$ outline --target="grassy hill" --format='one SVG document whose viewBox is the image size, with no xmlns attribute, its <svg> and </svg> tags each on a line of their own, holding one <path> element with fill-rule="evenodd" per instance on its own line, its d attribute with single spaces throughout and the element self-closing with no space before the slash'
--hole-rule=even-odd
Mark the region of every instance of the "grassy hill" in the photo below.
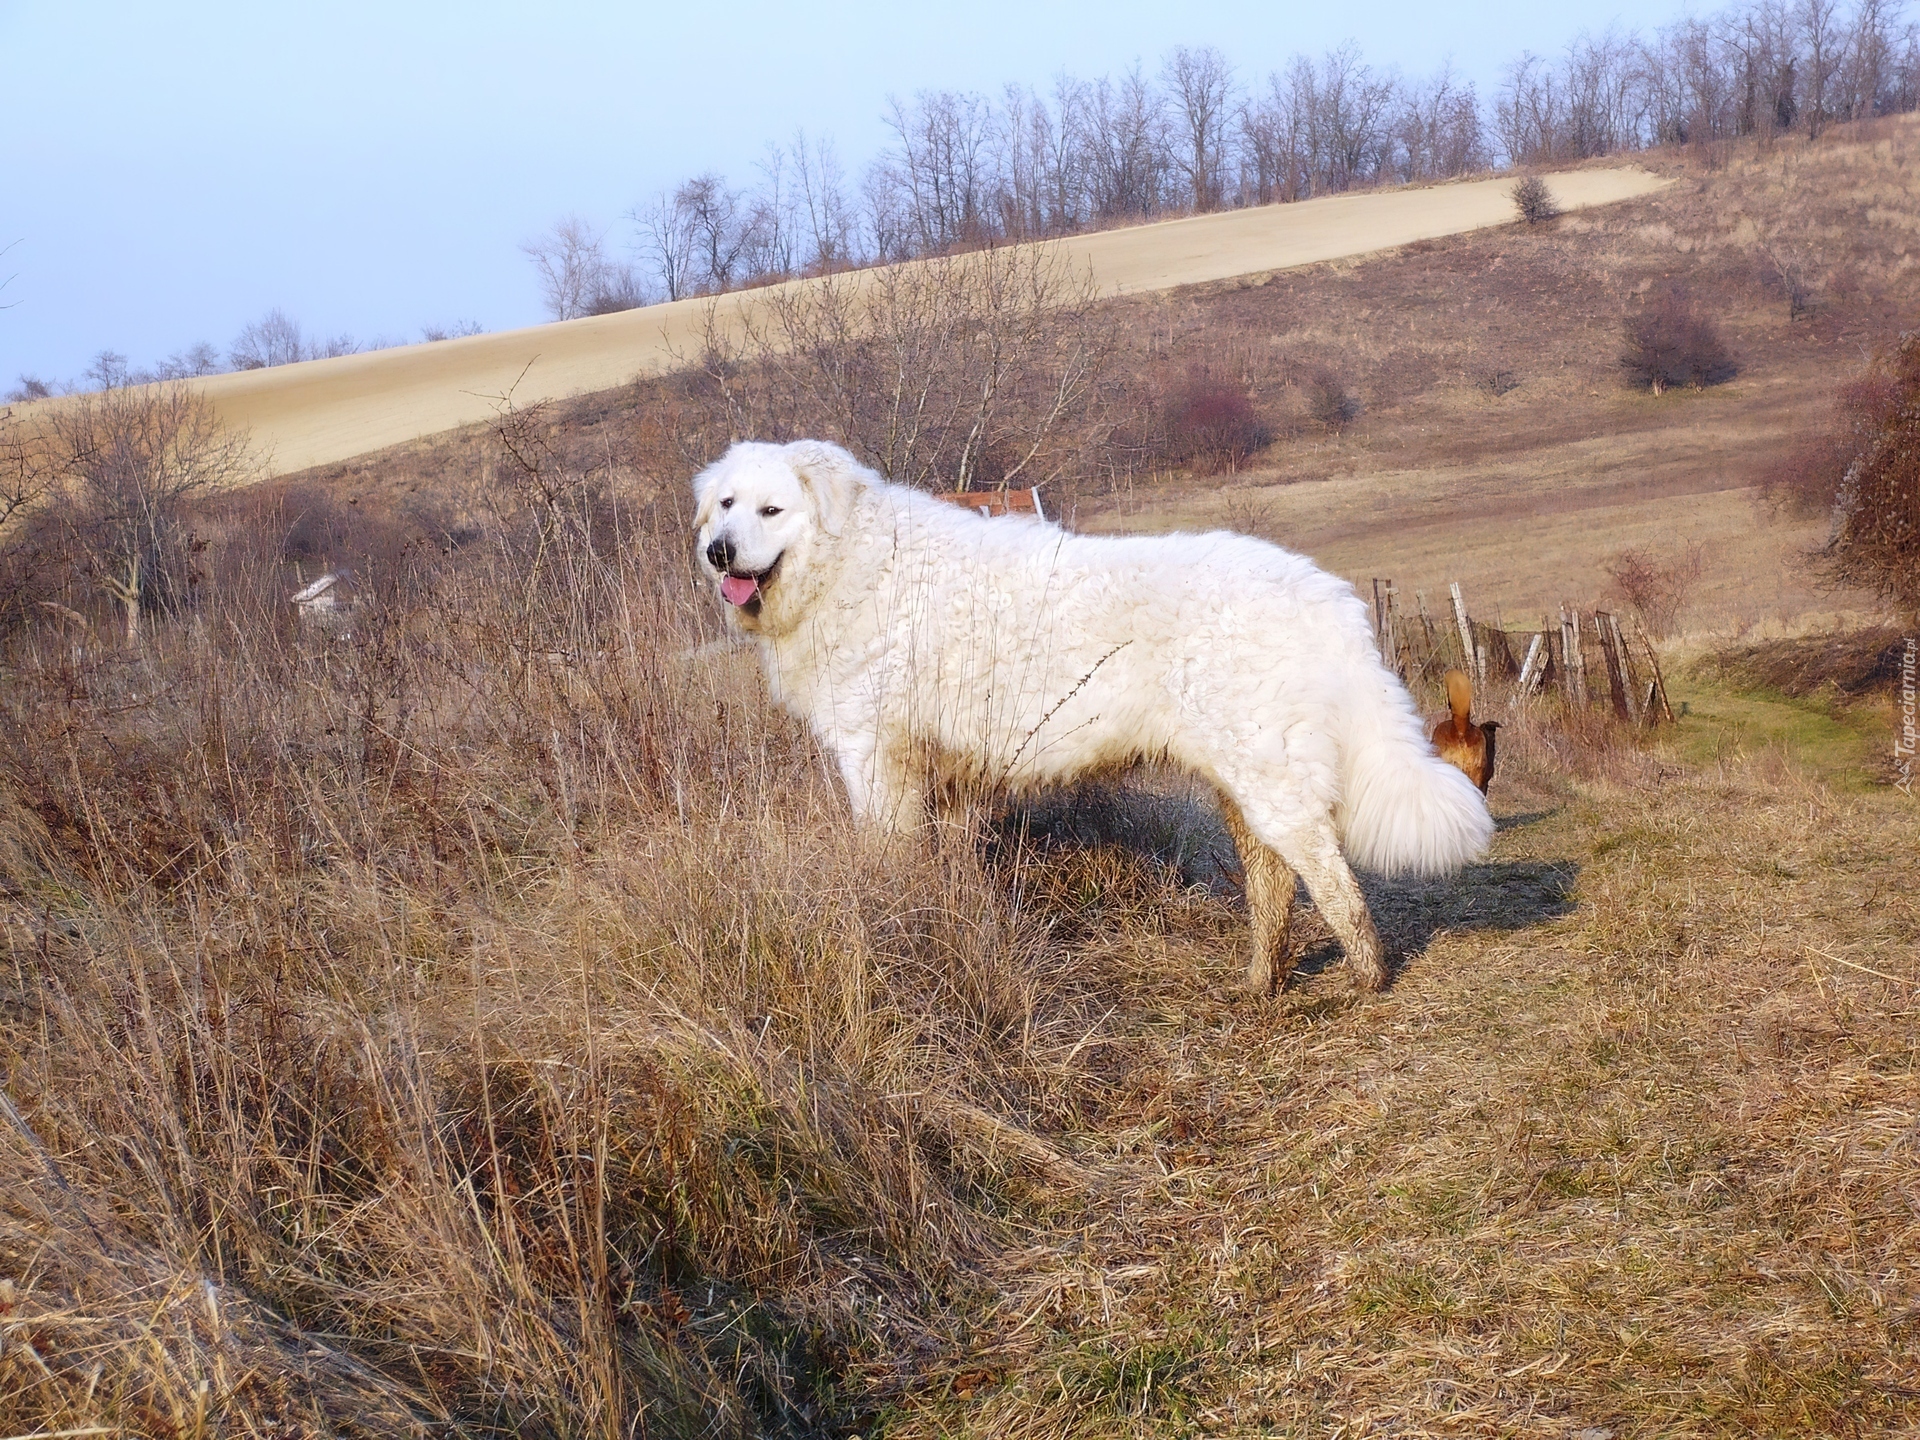
<svg viewBox="0 0 1920 1440">
<path fill-rule="evenodd" d="M 1310 909 L 1297 980 L 1270 1002 L 1236 992 L 1244 923 L 1219 821 L 1173 776 L 983 812 L 914 850 L 869 848 L 799 729 L 773 710 L 685 569 L 685 477 L 725 432 L 699 375 L 659 378 L 256 487 L 205 510 L 202 602 L 128 647 L 63 616 L 8 636 L 0 714 L 0 1428 L 4 1433 L 923 1436 L 1895 1434 L 1920 1423 L 1920 1195 L 1915 1194 L 1920 838 L 1912 799 L 1886 785 L 1891 700 L 1884 686 L 1845 698 L 1765 647 L 1870 608 L 1815 587 L 1799 557 L 1815 530 L 1760 506 L 1758 483 L 1866 353 L 1920 313 L 1914 124 L 1894 121 L 1767 149 L 1650 157 L 1680 183 L 1601 213 L 1420 243 L 1389 255 L 1110 303 L 1113 414 L 1147 414 L 1200 375 L 1242 386 L 1272 443 L 1210 475 L 1143 441 L 1106 469 L 1064 470 L 1053 505 L 1085 529 L 1231 523 L 1265 532 L 1343 572 L 1469 597 L 1514 619 L 1601 592 L 1610 555 L 1700 542 L 1707 560 L 1668 653 L 1688 715 L 1670 732 L 1628 735 L 1547 702 L 1516 707 L 1503 734 L 1493 855 L 1452 883 L 1368 886 L 1397 977 L 1385 995 L 1355 994 Z M 1716 319 L 1739 366 L 1727 385 L 1652 397 L 1621 386 L 1620 325 L 1641 294 L 1675 279 Z M 337 627 L 295 623 L 287 580 L 354 557 L 365 603 Z M 1359 409 L 1329 426 L 1312 413 L 1327 376 Z M 1812 306 L 1790 319 L 1783 265 Z"/>
</svg>

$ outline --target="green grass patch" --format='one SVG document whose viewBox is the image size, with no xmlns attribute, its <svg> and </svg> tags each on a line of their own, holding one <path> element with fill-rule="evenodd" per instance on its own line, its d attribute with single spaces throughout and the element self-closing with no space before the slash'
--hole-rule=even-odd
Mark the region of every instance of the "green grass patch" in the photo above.
<svg viewBox="0 0 1920 1440">
<path fill-rule="evenodd" d="M 1686 713 L 1670 732 L 1666 745 L 1678 758 L 1697 766 L 1752 758 L 1772 749 L 1782 753 L 1792 764 L 1837 787 L 1852 789 L 1877 788 L 1884 783 L 1880 773 L 1891 742 L 1887 715 L 1874 703 L 1836 704 L 1813 698 L 1798 698 L 1765 688 L 1737 688 L 1693 675 L 1675 676 L 1668 693 L 1677 711 L 1684 702 Z"/>
</svg>

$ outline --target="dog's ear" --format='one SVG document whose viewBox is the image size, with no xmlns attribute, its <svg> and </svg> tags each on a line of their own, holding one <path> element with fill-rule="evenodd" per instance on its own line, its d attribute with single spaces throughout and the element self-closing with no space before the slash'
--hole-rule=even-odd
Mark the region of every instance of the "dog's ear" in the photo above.
<svg viewBox="0 0 1920 1440">
<path fill-rule="evenodd" d="M 796 475 L 812 497 L 821 527 L 829 536 L 838 537 L 843 531 L 857 498 L 859 488 L 867 483 L 865 472 L 851 454 L 839 446 L 819 441 L 798 441 L 788 446 L 789 459 Z"/>
<path fill-rule="evenodd" d="M 696 474 L 692 483 L 696 509 L 694 514 L 693 527 L 696 533 L 704 527 L 710 517 L 720 487 L 720 483 L 727 456 L 723 456 Z"/>
</svg>

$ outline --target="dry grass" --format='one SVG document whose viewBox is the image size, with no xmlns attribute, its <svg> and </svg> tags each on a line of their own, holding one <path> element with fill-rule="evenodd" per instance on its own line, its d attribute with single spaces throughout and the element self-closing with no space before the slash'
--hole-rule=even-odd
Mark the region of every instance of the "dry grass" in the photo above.
<svg viewBox="0 0 1920 1440">
<path fill-rule="evenodd" d="M 919 850 L 864 850 L 813 754 L 731 655 L 688 652 L 709 635 L 666 514 L 624 511 L 629 544 L 599 548 L 536 505 L 484 546 L 382 593 L 345 635 L 292 632 L 239 604 L 121 651 L 17 635 L 6 684 L 4 1082 L 18 1113 L 0 1125 L 0 1425 L 8 1433 L 91 1426 L 150 1435 L 330 1433 L 1076 1435 L 1207 1433 L 1862 1433 L 1910 1419 L 1920 1226 L 1912 1184 L 1917 839 L 1899 796 L 1831 791 L 1774 751 L 1700 768 L 1541 706 L 1503 733 L 1497 851 L 1456 884 L 1372 887 L 1400 978 L 1384 999 L 1348 990 L 1330 936 L 1309 918 L 1299 981 L 1273 1004 L 1240 999 L 1236 878 L 1215 818 L 1173 782 L 1082 795 Z"/>
<path fill-rule="evenodd" d="M 203 603 L 125 649 L 59 621 L 8 635 L 0 666 L 0 1433 L 1029 1436 L 1204 1434 L 1862 1435 L 1920 1425 L 1919 834 L 1910 800 L 1872 782 L 1873 708 L 1854 713 L 1846 751 L 1808 708 L 1679 672 L 1695 713 L 1671 736 L 1634 735 L 1545 701 L 1506 717 L 1493 854 L 1454 883 L 1369 887 L 1398 975 L 1385 996 L 1356 996 L 1310 908 L 1296 981 L 1274 1002 L 1242 998 L 1237 875 L 1211 810 L 1174 777 L 1071 792 L 907 848 L 863 845 L 815 753 L 716 634 L 684 559 L 682 390 L 598 397 L 521 430 L 554 483 L 520 483 L 481 436 L 392 456 L 210 512 Z M 1345 436 L 1273 447 L 1256 486 L 1158 485 L 1148 520 L 1224 509 L 1353 571 L 1442 585 L 1466 554 L 1598 594 L 1600 561 L 1723 493 L 1697 605 L 1789 604 L 1740 490 L 1708 472 L 1777 439 L 1779 397 L 1811 393 L 1868 303 L 1829 280 L 1779 363 L 1675 411 L 1531 361 L 1506 396 L 1435 362 L 1428 391 L 1349 369 L 1366 408 Z M 1516 303 L 1473 312 L 1515 345 L 1614 333 L 1619 313 L 1552 286 L 1556 268 L 1616 253 L 1622 289 L 1714 202 L 1705 183 L 1620 229 L 1583 219 L 1417 251 L 1370 283 L 1446 288 L 1482 271 Z M 310 561 L 351 531 L 375 557 L 345 629 L 295 628 L 261 544 L 312 510 L 293 546 Z M 1885 186 L 1905 130 L 1831 147 L 1842 182 Z M 1194 345 L 1284 291 L 1192 296 Z M 1809 177 L 1804 146 L 1752 156 L 1751 193 Z M 1207 358 L 1142 328 L 1141 383 Z M 1395 357 L 1392 294 L 1377 288 L 1379 335 L 1338 355 Z M 1313 292 L 1363 325 L 1345 270 Z M 1445 459 L 1468 495 L 1406 483 Z M 1530 591 L 1490 597 L 1527 619 Z M 1082 516 L 1123 499 L 1086 489 Z"/>
</svg>

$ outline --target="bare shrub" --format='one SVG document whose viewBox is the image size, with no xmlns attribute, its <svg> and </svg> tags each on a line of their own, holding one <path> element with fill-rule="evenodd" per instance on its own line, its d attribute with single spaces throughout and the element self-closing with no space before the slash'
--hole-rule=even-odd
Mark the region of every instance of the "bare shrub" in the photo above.
<svg viewBox="0 0 1920 1440">
<path fill-rule="evenodd" d="M 1813 307 L 1812 286 L 1805 263 L 1795 251 L 1782 243 L 1769 243 L 1760 246 L 1760 277 L 1764 285 L 1778 294 L 1785 304 L 1789 321 L 1795 321 L 1810 313 Z"/>
<path fill-rule="evenodd" d="M 1535 225 L 1557 218 L 1561 212 L 1545 180 L 1537 175 L 1526 175 L 1516 182 L 1511 189 L 1510 195 L 1520 219 L 1528 225 Z"/>
<path fill-rule="evenodd" d="M 36 375 L 23 373 L 17 376 L 15 388 L 7 394 L 6 399 L 9 403 L 29 403 L 33 401 L 48 398 L 54 393 L 54 387 L 44 379 Z"/>
<path fill-rule="evenodd" d="M 1619 359 L 1629 384 L 1658 395 L 1677 385 L 1699 387 L 1722 382 L 1736 373 L 1734 363 L 1711 319 L 1702 312 L 1682 285 L 1669 284 L 1658 287 L 1624 323 L 1624 347 Z"/>
<path fill-rule="evenodd" d="M 1625 548 L 1603 562 L 1603 569 L 1610 578 L 1612 593 L 1629 605 L 1651 637 L 1664 638 L 1672 633 L 1693 586 L 1706 570 L 1705 546 L 1698 542 L 1690 542 L 1671 554 L 1661 555 L 1649 547 Z"/>
<path fill-rule="evenodd" d="M 9 538 L 9 548 L 29 552 L 24 564 L 57 593 L 47 597 L 85 604 L 75 592 L 104 592 L 121 608 L 127 638 L 137 638 L 144 613 L 174 608 L 186 602 L 197 577 L 194 556 L 203 548 L 186 526 L 189 499 L 254 477 L 256 467 L 244 435 L 226 431 L 201 393 L 181 381 L 156 385 L 83 394 L 38 420 L 34 432 L 11 451 L 14 472 L 27 474 L 43 500 Z"/>
<path fill-rule="evenodd" d="M 1272 442 L 1272 433 L 1256 413 L 1244 387 L 1200 369 L 1189 373 L 1164 399 L 1167 454 L 1170 459 L 1203 471 L 1234 470 L 1252 454 Z"/>
<path fill-rule="evenodd" d="M 1343 379 L 1334 370 L 1322 368 L 1312 373 L 1305 382 L 1306 410 L 1309 417 L 1328 431 L 1336 433 L 1344 430 L 1361 412 L 1360 402 L 1348 389 Z"/>
<path fill-rule="evenodd" d="M 973 252 L 875 272 L 833 276 L 767 295 L 736 333 L 728 333 L 709 309 L 700 400 L 708 411 L 699 442 L 710 455 L 732 438 L 783 440 L 810 434 L 836 440 L 880 472 L 907 483 L 955 488 L 1046 483 L 1075 468 L 1105 423 L 1098 383 L 1116 344 L 1109 317 L 1099 313 L 1090 279 L 1073 271 L 1059 252 L 1042 247 Z"/>
</svg>

